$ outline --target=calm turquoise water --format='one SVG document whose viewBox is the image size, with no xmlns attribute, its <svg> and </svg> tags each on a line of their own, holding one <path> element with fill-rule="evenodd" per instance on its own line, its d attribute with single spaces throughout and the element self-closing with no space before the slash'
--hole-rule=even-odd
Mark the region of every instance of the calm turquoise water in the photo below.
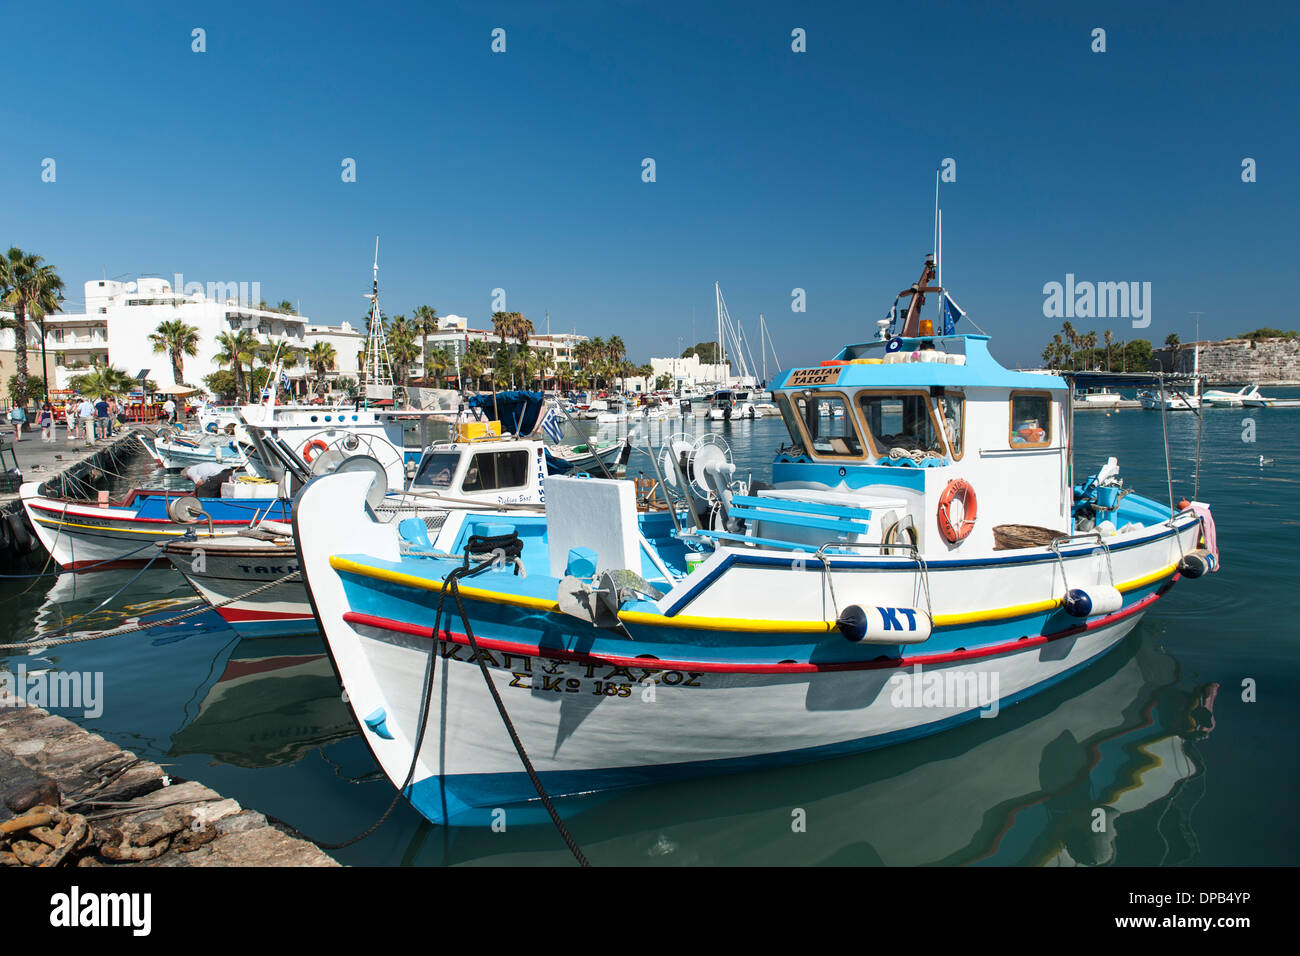
<svg viewBox="0 0 1300 956">
<path fill-rule="evenodd" d="M 878 752 L 801 767 L 659 786 L 568 805 L 569 827 L 594 864 L 885 864 L 1146 865 L 1295 864 L 1300 838 L 1294 810 L 1300 795 L 1295 727 L 1300 720 L 1300 664 L 1295 623 L 1300 602 L 1295 573 L 1300 467 L 1300 409 L 1205 410 L 1199 497 L 1215 505 L 1223 571 L 1173 588 L 1117 650 L 1069 681 L 1023 704 L 945 734 Z M 104 672 L 104 711 L 97 719 L 68 715 L 119 744 L 326 841 L 340 841 L 371 825 L 394 795 L 357 737 L 319 640 L 240 640 L 210 613 L 181 625 L 44 652 L 0 657 L 0 666 Z M 138 576 L 133 570 L 0 583 L 0 636 L 7 642 L 58 631 L 111 596 L 110 605 L 79 623 L 88 630 L 191 601 L 190 591 L 176 572 L 155 567 Z M 431 827 L 403 803 L 377 834 L 335 855 L 348 864 L 559 864 L 572 859 L 550 825 L 512 826 L 504 833 Z M 1075 468 L 1084 476 L 1115 455 L 1128 485 L 1162 501 L 1167 495 L 1159 414 L 1128 410 L 1079 414 Z M 731 443 L 740 474 L 763 478 L 784 430 L 778 418 L 746 422 L 687 425 L 690 433 L 715 433 Z M 1175 497 L 1192 496 L 1197 417 L 1174 412 L 1169 419 Z M 1092 835 L 1090 824 L 1098 807 L 1112 822 L 1107 836 Z M 628 473 L 651 472 L 648 459 L 633 457 Z M 1247 417 L 1255 420 L 1255 443 L 1242 441 Z M 1255 682 L 1257 702 L 1242 701 L 1246 681 Z M 805 832 L 791 829 L 795 810 L 804 810 Z"/>
</svg>

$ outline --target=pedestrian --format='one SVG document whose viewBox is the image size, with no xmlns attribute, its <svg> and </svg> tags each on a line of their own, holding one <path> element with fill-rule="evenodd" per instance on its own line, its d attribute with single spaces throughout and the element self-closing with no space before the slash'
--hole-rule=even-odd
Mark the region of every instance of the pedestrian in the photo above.
<svg viewBox="0 0 1300 956">
<path fill-rule="evenodd" d="M 163 410 L 167 417 L 169 424 L 176 424 L 176 402 L 169 396 L 163 404 Z"/>
<path fill-rule="evenodd" d="M 106 438 L 109 434 L 109 405 L 106 396 L 101 396 L 100 400 L 94 404 L 95 416 L 95 428 L 96 438 Z"/>
<path fill-rule="evenodd" d="M 64 410 L 66 421 L 66 437 L 70 441 L 75 438 L 76 431 L 77 409 L 78 402 L 76 396 L 73 396 L 68 399 Z"/>
<path fill-rule="evenodd" d="M 22 427 L 27 421 L 26 411 L 24 406 L 16 402 L 11 409 L 9 413 L 9 420 L 14 428 L 14 441 L 18 442 L 22 440 Z"/>
<path fill-rule="evenodd" d="M 82 398 L 78 408 L 77 415 L 83 439 L 88 442 L 93 441 L 92 429 L 95 418 L 95 407 L 88 396 Z"/>
<path fill-rule="evenodd" d="M 42 430 L 42 441 L 49 443 L 55 440 L 54 433 L 55 429 L 54 416 L 54 411 L 52 406 L 47 400 L 41 407 L 38 417 L 38 423 Z"/>
</svg>

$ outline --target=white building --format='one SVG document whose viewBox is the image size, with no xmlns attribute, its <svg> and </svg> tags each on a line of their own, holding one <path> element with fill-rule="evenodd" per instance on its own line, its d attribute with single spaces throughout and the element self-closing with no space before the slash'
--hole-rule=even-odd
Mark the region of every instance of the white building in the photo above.
<svg viewBox="0 0 1300 956">
<path fill-rule="evenodd" d="M 44 317 L 45 346 L 51 388 L 68 389 L 70 380 L 95 364 L 111 364 L 134 376 L 147 369 L 147 377 L 162 387 L 174 383 L 169 352 L 156 353 L 149 337 L 162 322 L 180 320 L 198 330 L 197 355 L 183 358 L 182 369 L 187 384 L 202 388 L 202 378 L 223 367 L 215 360 L 221 349 L 216 340 L 217 334 L 248 330 L 263 344 L 302 348 L 306 345 L 307 318 L 256 308 L 236 298 L 209 298 L 200 290 L 187 295 L 173 292 L 170 281 L 155 277 L 142 277 L 135 281 L 93 280 L 85 283 L 85 313 L 55 313 Z M 37 375 L 41 367 L 41 343 L 38 323 L 29 318 L 27 341 L 29 368 Z M 0 332 L 0 352 L 13 352 L 14 344 L 12 330 Z M 306 376 L 307 371 L 301 367 L 287 371 L 290 378 Z"/>
<path fill-rule="evenodd" d="M 665 374 L 670 375 L 674 380 L 673 390 L 679 392 L 684 388 L 707 388 L 751 384 L 731 375 L 730 365 L 725 363 L 713 364 L 702 363 L 697 354 L 687 357 L 651 358 L 650 363 L 654 371 L 654 379 Z"/>
</svg>

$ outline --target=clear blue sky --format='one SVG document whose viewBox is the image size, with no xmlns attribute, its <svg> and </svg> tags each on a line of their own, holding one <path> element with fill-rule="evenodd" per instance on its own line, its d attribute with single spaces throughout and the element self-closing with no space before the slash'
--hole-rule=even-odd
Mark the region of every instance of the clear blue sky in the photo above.
<svg viewBox="0 0 1300 956">
<path fill-rule="evenodd" d="M 188 281 L 259 281 L 266 300 L 290 299 L 315 321 L 334 324 L 363 315 L 375 234 L 380 234 L 381 302 L 389 315 L 426 303 L 486 326 L 494 287 L 537 325 L 622 336 L 636 362 L 689 344 L 712 337 L 714 279 L 751 332 L 763 311 L 785 366 L 830 357 L 844 341 L 865 339 L 932 247 L 934 170 L 946 156 L 956 160 L 957 181 L 943 188 L 945 281 L 1006 362 L 1033 363 L 1059 322 L 1043 317 L 1043 284 L 1074 273 L 1079 280 L 1152 282 L 1153 325 L 1136 334 L 1125 320 L 1075 322 L 1082 328 L 1111 326 L 1119 337 L 1192 337 L 1190 310 L 1204 311 L 1203 338 L 1264 326 L 1297 328 L 1299 107 L 1294 4 L 846 4 L 594 2 L 436 3 L 397 13 L 383 4 L 8 4 L 3 21 L 7 62 L 0 161 L 0 242 L 44 255 L 69 283 L 69 308 L 77 311 L 85 279 L 182 272 Z M 806 289 L 807 313 L 791 313 L 791 289 Z M 1258 182 L 1241 182 L 1242 158 L 1256 159 Z M 57 182 L 40 182 L 43 158 L 57 160 Z M 357 183 L 341 182 L 343 157 L 356 159 Z M 807 30 L 807 53 L 791 52 L 793 28 Z M 642 158 L 655 158 L 657 182 L 641 182 Z M 191 52 L 192 28 L 205 29 L 207 53 Z M 494 27 L 506 29 L 506 53 L 490 52 Z M 1091 52 L 1093 27 L 1106 29 L 1106 53 Z"/>
</svg>

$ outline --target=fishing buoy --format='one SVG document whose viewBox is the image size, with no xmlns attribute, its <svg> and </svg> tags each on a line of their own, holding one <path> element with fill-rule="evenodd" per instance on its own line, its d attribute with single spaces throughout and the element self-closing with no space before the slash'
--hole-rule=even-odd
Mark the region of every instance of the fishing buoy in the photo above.
<svg viewBox="0 0 1300 956">
<path fill-rule="evenodd" d="M 15 551 L 21 554 L 29 553 L 35 550 L 38 543 L 27 529 L 25 515 L 19 512 L 13 512 L 8 515 L 7 522 L 13 547 Z"/>
<path fill-rule="evenodd" d="M 1198 578 L 1213 570 L 1215 566 L 1215 558 L 1207 549 L 1196 549 L 1183 556 L 1178 565 L 1178 571 L 1184 576 L 1190 579 Z"/>
<path fill-rule="evenodd" d="M 1091 585 L 1085 588 L 1073 588 L 1067 591 L 1064 601 L 1064 608 L 1070 615 L 1081 618 L 1112 613 L 1119 610 L 1123 604 L 1122 594 L 1114 587 L 1109 585 Z"/>
<path fill-rule="evenodd" d="M 907 644 L 924 642 L 931 635 L 932 623 L 928 614 L 915 608 L 905 607 L 887 607 L 850 605 L 842 611 L 836 621 L 837 627 L 846 639 L 855 643 Z"/>
</svg>

